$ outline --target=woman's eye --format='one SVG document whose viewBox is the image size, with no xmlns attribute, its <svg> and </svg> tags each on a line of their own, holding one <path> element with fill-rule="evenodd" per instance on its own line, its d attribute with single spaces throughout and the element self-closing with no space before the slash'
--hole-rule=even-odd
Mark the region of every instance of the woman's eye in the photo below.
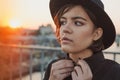
<svg viewBox="0 0 120 80">
<path fill-rule="evenodd" d="M 75 25 L 80 26 L 84 25 L 83 24 L 83 23 L 79 21 L 75 21 Z"/>
<path fill-rule="evenodd" d="M 60 25 L 65 25 L 66 23 L 66 21 L 60 21 Z"/>
</svg>

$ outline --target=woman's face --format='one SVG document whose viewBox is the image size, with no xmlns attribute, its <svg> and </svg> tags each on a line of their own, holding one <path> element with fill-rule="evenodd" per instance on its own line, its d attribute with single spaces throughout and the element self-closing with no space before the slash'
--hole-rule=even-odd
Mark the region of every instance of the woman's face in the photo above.
<svg viewBox="0 0 120 80">
<path fill-rule="evenodd" d="M 92 22 L 87 14 L 84 9 L 80 6 L 76 6 L 74 7 L 62 15 L 60 19 L 60 41 L 61 47 L 65 52 L 70 53 L 80 53 L 82 51 L 87 49 L 92 43 L 94 39 L 94 31 L 95 31 L 93 22 Z"/>
</svg>

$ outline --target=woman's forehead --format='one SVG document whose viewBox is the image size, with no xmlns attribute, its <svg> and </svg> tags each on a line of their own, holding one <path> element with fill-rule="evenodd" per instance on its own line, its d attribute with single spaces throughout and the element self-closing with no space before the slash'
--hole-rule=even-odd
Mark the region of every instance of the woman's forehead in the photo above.
<svg viewBox="0 0 120 80">
<path fill-rule="evenodd" d="M 64 17 L 68 17 L 69 19 L 69 17 L 73 19 L 79 19 L 80 17 L 80 19 L 83 18 L 85 19 L 83 20 L 88 20 L 85 18 L 89 18 L 88 14 L 87 13 L 82 6 L 75 6 L 73 7 L 64 13 L 63 14 L 61 17 L 61 18 Z"/>
</svg>

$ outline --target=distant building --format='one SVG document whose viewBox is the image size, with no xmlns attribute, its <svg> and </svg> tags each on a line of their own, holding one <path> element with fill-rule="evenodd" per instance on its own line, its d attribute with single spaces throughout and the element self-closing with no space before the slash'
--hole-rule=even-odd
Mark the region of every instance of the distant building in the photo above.
<svg viewBox="0 0 120 80">
<path fill-rule="evenodd" d="M 47 35 L 54 34 L 54 33 L 53 29 L 51 25 L 48 25 L 46 26 L 43 25 L 39 27 L 39 32 L 40 30 L 41 35 Z"/>
<path fill-rule="evenodd" d="M 54 31 L 51 25 L 49 23 L 47 26 L 41 25 L 39 28 L 39 33 L 38 31 L 39 35 L 37 37 L 37 43 L 35 43 L 43 46 L 49 46 L 53 47 L 58 46 L 56 47 L 60 46 L 57 41 Z"/>
<path fill-rule="evenodd" d="M 40 26 L 39 29 L 35 30 L 27 29 L 22 28 L 15 32 L 16 33 L 10 34 L 7 38 L 7 44 L 14 44 L 29 45 L 35 45 L 46 46 L 55 47 L 59 47 L 59 45 L 57 41 L 56 37 L 54 33 L 54 31 L 51 25 L 49 24 L 45 26 L 43 25 Z"/>
</svg>

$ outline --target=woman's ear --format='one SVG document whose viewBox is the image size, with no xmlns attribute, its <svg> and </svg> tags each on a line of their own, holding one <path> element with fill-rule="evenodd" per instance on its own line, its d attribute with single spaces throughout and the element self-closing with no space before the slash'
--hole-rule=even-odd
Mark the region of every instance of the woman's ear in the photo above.
<svg viewBox="0 0 120 80">
<path fill-rule="evenodd" d="M 103 33 L 103 29 L 101 28 L 97 28 L 94 32 L 94 36 L 93 40 L 95 40 L 95 41 L 102 37 Z"/>
</svg>

